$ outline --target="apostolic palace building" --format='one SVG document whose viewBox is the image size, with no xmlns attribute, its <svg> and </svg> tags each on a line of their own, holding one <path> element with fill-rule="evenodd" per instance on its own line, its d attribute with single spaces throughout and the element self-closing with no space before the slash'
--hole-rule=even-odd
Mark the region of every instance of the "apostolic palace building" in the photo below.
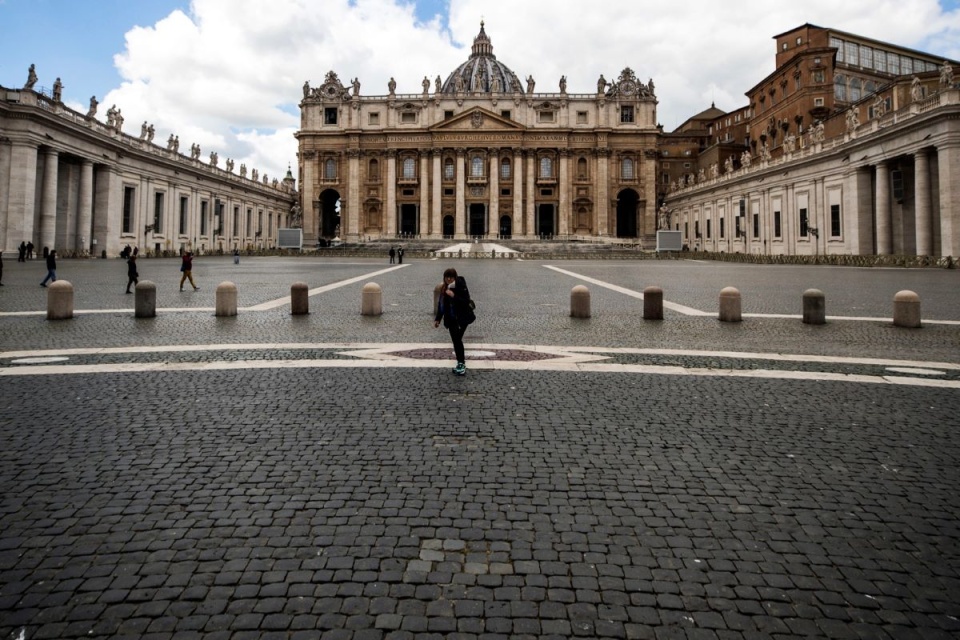
<svg viewBox="0 0 960 640">
<path fill-rule="evenodd" d="M 209 251 L 275 247 L 282 227 L 301 227 L 306 249 L 334 238 L 347 243 L 400 239 L 592 240 L 655 247 L 657 230 L 678 231 L 689 250 L 774 255 L 883 255 L 960 256 L 960 84 L 954 74 L 956 61 L 809 23 L 775 36 L 775 69 L 746 91 L 745 103 L 729 113 L 711 106 L 668 133 L 658 125 L 654 80 L 642 81 L 631 68 L 597 79 L 595 93 L 568 93 L 566 76 L 549 80 L 549 92 L 530 75 L 520 76 L 496 56 L 482 22 L 468 59 L 445 76 L 425 76 L 417 92 L 399 91 L 392 78 L 383 90 L 361 91 L 361 80 L 328 71 L 320 84 L 303 85 L 296 178 L 270 179 L 209 151 L 207 159 L 195 143 L 182 153 L 178 136 L 141 124 L 138 137 L 124 131 L 122 111 L 113 105 L 101 116 L 94 97 L 85 115 L 62 104 L 59 77 L 49 90 L 39 86 L 33 66 L 22 89 L 0 88 L 0 248 L 10 253 L 23 241 L 75 255 L 114 255 L 127 243 L 152 252 Z"/>
</svg>

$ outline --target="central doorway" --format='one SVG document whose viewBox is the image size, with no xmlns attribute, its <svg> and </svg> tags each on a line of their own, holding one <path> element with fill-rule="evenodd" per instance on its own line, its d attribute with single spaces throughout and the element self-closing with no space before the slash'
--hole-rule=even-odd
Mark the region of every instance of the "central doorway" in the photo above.
<svg viewBox="0 0 960 640">
<path fill-rule="evenodd" d="M 509 216 L 505 215 L 501 216 L 499 226 L 499 235 L 500 239 L 510 239 L 512 236 L 512 220 Z"/>
<path fill-rule="evenodd" d="M 537 209 L 537 226 L 536 233 L 541 237 L 552 237 L 555 233 L 555 205 L 551 204 L 540 204 Z"/>
<path fill-rule="evenodd" d="M 631 189 L 624 189 L 618 195 L 617 205 L 616 236 L 623 238 L 633 238 L 638 237 L 638 226 L 637 219 L 639 207 L 639 196 L 637 192 Z"/>
<path fill-rule="evenodd" d="M 418 233 L 418 227 L 417 204 L 400 204 L 400 216 L 399 233 L 403 236 L 416 236 Z"/>
<path fill-rule="evenodd" d="M 480 237 L 485 236 L 486 232 L 485 226 L 486 218 L 486 206 L 481 203 L 473 203 L 469 205 L 469 216 L 468 235 L 471 237 Z"/>
<path fill-rule="evenodd" d="M 329 189 L 322 192 L 320 196 L 320 222 L 319 237 L 330 239 L 335 238 L 340 229 L 340 215 L 339 208 L 340 194 L 335 190 Z"/>
</svg>

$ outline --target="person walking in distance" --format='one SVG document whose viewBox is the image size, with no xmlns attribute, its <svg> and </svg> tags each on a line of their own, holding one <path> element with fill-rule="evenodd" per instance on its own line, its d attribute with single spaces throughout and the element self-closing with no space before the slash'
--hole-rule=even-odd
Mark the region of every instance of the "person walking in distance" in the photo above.
<svg viewBox="0 0 960 640">
<path fill-rule="evenodd" d="M 183 255 L 181 268 L 182 276 L 180 282 L 180 291 L 182 292 L 185 281 L 188 280 L 195 291 L 199 289 L 195 284 L 192 274 L 192 265 L 193 255 L 191 251 L 186 251 Z"/>
<path fill-rule="evenodd" d="M 394 247 L 391 246 L 388 253 L 389 257 L 389 264 L 394 264 L 395 262 L 395 257 L 396 253 Z"/>
<path fill-rule="evenodd" d="M 397 250 L 398 264 L 402 264 L 403 262 L 404 248 L 400 245 Z"/>
<path fill-rule="evenodd" d="M 47 287 L 46 283 L 49 281 L 54 282 L 57 280 L 56 271 L 56 251 L 51 249 L 46 258 L 46 264 L 48 272 L 47 275 L 40 284 L 41 287 Z"/>
<path fill-rule="evenodd" d="M 137 253 L 132 251 L 127 259 L 128 282 L 126 288 L 126 294 L 132 293 L 130 289 L 132 283 L 135 287 L 138 283 L 138 277 L 139 277 L 136 260 L 137 260 Z"/>
<path fill-rule="evenodd" d="M 434 325 L 437 329 L 442 319 L 451 336 L 457 362 L 453 372 L 457 375 L 463 376 L 466 372 L 465 361 L 465 351 L 463 343 L 463 336 L 467 328 L 476 318 L 474 313 L 469 291 L 464 277 L 458 275 L 456 269 L 448 268 L 443 275 L 443 284 L 441 288 Z"/>
</svg>

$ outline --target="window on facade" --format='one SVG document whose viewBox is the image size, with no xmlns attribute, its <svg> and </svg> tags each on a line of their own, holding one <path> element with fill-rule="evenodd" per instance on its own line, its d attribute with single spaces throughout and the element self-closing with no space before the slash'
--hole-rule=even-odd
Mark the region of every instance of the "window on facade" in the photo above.
<svg viewBox="0 0 960 640">
<path fill-rule="evenodd" d="M 502 179 L 509 179 L 511 176 L 511 162 L 509 158 L 505 158 L 501 160 L 500 169 L 500 175 Z"/>
<path fill-rule="evenodd" d="M 552 178 L 552 159 L 548 157 L 542 157 L 540 160 L 540 178 Z"/>
<path fill-rule="evenodd" d="M 753 238 L 755 239 L 759 238 L 760 234 L 759 214 L 754 213 L 752 223 L 753 221 Z"/>
<path fill-rule="evenodd" d="M 587 163 L 586 159 L 581 157 L 577 162 L 577 177 L 581 179 L 587 179 Z"/>
<path fill-rule="evenodd" d="M 855 102 L 860 100 L 862 96 L 861 87 L 861 80 L 858 78 L 851 78 L 849 86 L 849 98 L 851 102 Z"/>
<path fill-rule="evenodd" d="M 200 222 L 200 235 L 205 237 L 208 233 L 209 219 L 208 221 L 209 209 L 209 201 L 201 201 Z"/>
<path fill-rule="evenodd" d="M 178 233 L 181 235 L 187 235 L 188 211 L 189 200 L 185 195 L 180 197 Z"/>
<path fill-rule="evenodd" d="M 555 115 L 553 111 L 540 111 L 538 114 L 539 118 L 539 122 L 546 123 L 550 123 L 554 122 L 554 117 Z"/>
<path fill-rule="evenodd" d="M 896 53 L 888 52 L 887 55 L 887 62 L 888 72 L 894 75 L 900 75 L 900 57 Z"/>
<path fill-rule="evenodd" d="M 577 111 L 576 120 L 577 124 L 588 124 L 588 113 L 585 111 Z"/>
<path fill-rule="evenodd" d="M 132 233 L 133 227 L 133 223 L 135 196 L 135 187 L 124 187 L 123 211 L 122 218 L 122 233 Z"/>
<path fill-rule="evenodd" d="M 416 164 L 415 159 L 411 157 L 403 158 L 402 165 L 402 175 L 403 179 L 416 179 Z"/>
<path fill-rule="evenodd" d="M 814 98 L 814 106 L 819 107 L 825 106 L 824 105 L 824 99 L 822 98 Z"/>
<path fill-rule="evenodd" d="M 806 208 L 799 208 L 799 235 L 802 237 L 808 237 L 808 212 Z"/>
<path fill-rule="evenodd" d="M 914 59 L 904 56 L 901 59 L 901 74 L 908 75 L 914 72 Z"/>
<path fill-rule="evenodd" d="M 831 218 L 831 237 L 841 237 L 841 219 L 840 204 L 834 204 L 830 206 Z"/>
<path fill-rule="evenodd" d="M 263 231 L 263 211 L 259 209 L 257 217 L 257 235 L 262 237 Z"/>
<path fill-rule="evenodd" d="M 725 219 L 721 217 L 719 220 L 719 238 L 724 240 L 725 236 Z"/>
<path fill-rule="evenodd" d="M 875 54 L 874 63 L 874 68 L 879 72 L 885 73 L 887 69 L 887 57 L 886 52 L 877 50 Z"/>
<path fill-rule="evenodd" d="M 834 81 L 834 85 L 835 99 L 839 101 L 847 101 L 846 78 L 843 74 L 836 74 Z"/>
<path fill-rule="evenodd" d="M 512 114 L 511 110 L 501 110 L 500 114 L 503 118 L 507 119 L 511 119 L 512 115 Z"/>
<path fill-rule="evenodd" d="M 779 239 L 782 235 L 781 220 L 781 211 L 774 211 L 774 237 Z"/>
<path fill-rule="evenodd" d="M 470 173 L 471 177 L 477 177 L 475 178 L 483 177 L 484 174 L 483 169 L 484 162 L 482 156 L 476 155 L 471 158 L 471 168 Z"/>
<path fill-rule="evenodd" d="M 324 170 L 324 178 L 328 180 L 332 180 L 336 179 L 337 175 L 337 165 L 336 160 L 332 158 L 325 159 Z"/>
<path fill-rule="evenodd" d="M 368 124 L 375 126 L 379 125 L 380 121 L 380 116 L 379 112 L 372 112 L 368 114 Z"/>
<path fill-rule="evenodd" d="M 377 159 L 370 159 L 368 167 L 368 177 L 370 180 L 377 181 L 379 180 L 379 163 Z"/>
<path fill-rule="evenodd" d="M 402 112 L 401 115 L 401 123 L 408 124 L 412 124 L 417 122 L 417 112 Z"/>
<path fill-rule="evenodd" d="M 859 65 L 859 59 L 858 44 L 850 42 L 844 42 L 844 52 L 845 62 L 851 66 L 855 66 Z"/>
<path fill-rule="evenodd" d="M 232 235 L 236 236 L 239 228 L 240 214 L 240 208 L 236 205 L 233 210 L 232 227 Z"/>
<path fill-rule="evenodd" d="M 634 123 L 634 110 L 633 106 L 626 105 L 621 107 L 620 118 L 620 123 Z"/>
<path fill-rule="evenodd" d="M 838 38 L 831 36 L 829 39 L 829 47 L 837 49 L 836 58 L 837 62 L 843 62 L 844 58 L 843 54 L 844 52 L 843 41 Z"/>
<path fill-rule="evenodd" d="M 158 234 L 163 233 L 163 220 L 164 198 L 164 194 L 160 192 L 155 193 L 154 212 L 153 219 L 154 233 Z"/>
<path fill-rule="evenodd" d="M 865 46 L 861 46 L 860 49 L 861 67 L 872 69 L 874 66 L 874 51 L 872 48 Z"/>
<path fill-rule="evenodd" d="M 711 239 L 711 220 L 707 218 L 706 223 L 706 237 L 708 240 Z"/>
<path fill-rule="evenodd" d="M 444 169 L 443 176 L 445 180 L 453 180 L 455 176 L 454 162 L 452 158 L 447 158 L 444 162 Z"/>
<path fill-rule="evenodd" d="M 245 234 L 248 238 L 251 234 L 252 218 L 252 209 L 248 208 L 246 211 Z"/>
<path fill-rule="evenodd" d="M 271 213 L 269 214 L 268 215 L 268 236 L 272 236 L 273 234 L 273 214 Z"/>
<path fill-rule="evenodd" d="M 338 122 L 338 109 L 335 107 L 327 107 L 324 111 L 324 124 L 329 125 L 336 125 Z"/>
<path fill-rule="evenodd" d="M 621 179 L 626 180 L 632 180 L 634 177 L 634 162 L 632 158 L 623 158 L 621 162 Z"/>
<path fill-rule="evenodd" d="M 821 84 L 825 82 L 825 75 L 823 70 L 817 70 L 813 72 L 813 82 Z"/>
<path fill-rule="evenodd" d="M 445 110 L 444 113 L 444 120 L 453 118 L 454 114 L 454 111 L 450 110 Z"/>
</svg>

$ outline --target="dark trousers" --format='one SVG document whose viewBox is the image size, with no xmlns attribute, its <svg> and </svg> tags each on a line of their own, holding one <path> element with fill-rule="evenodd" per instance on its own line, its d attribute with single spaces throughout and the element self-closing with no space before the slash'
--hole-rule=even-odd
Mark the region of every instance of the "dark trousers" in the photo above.
<svg viewBox="0 0 960 640">
<path fill-rule="evenodd" d="M 466 330 L 466 327 L 457 326 L 448 328 L 452 341 L 456 357 L 457 363 L 465 363 L 465 356 L 463 340 L 463 336 Z"/>
</svg>

